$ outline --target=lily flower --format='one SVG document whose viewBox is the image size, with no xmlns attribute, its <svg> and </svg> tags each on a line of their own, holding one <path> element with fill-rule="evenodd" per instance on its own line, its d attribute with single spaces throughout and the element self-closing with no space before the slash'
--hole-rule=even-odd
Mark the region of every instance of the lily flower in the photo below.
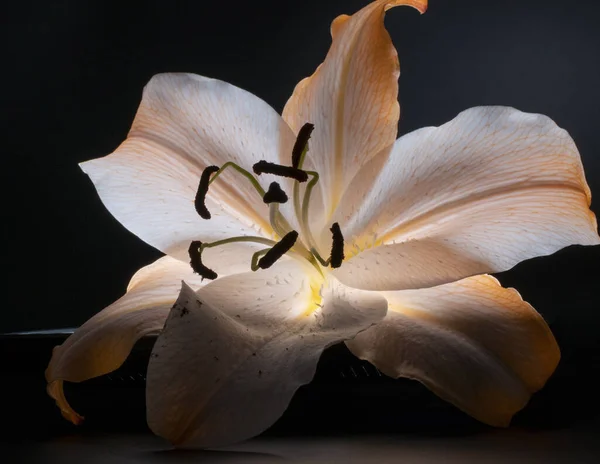
<svg viewBox="0 0 600 464">
<path fill-rule="evenodd" d="M 542 317 L 512 289 L 503 288 L 496 279 L 486 274 L 506 270 L 523 260 L 552 253 L 571 244 L 598 245 L 600 239 L 579 154 L 571 137 L 548 117 L 505 107 L 477 107 L 465 111 L 443 126 L 423 128 L 397 139 L 399 61 L 383 22 L 386 10 L 404 4 L 425 12 L 427 0 L 377 0 L 351 16 L 343 15 L 332 21 L 332 47 L 313 75 L 298 83 L 281 116 L 259 98 L 222 81 L 189 74 L 160 74 L 147 84 L 128 138 L 110 155 L 83 163 L 105 206 L 128 230 L 167 255 L 135 273 L 124 296 L 89 320 L 55 350 L 46 373 L 48 390 L 66 418 L 77 424 L 83 419 L 69 406 L 63 392 L 63 381 L 78 382 L 111 372 L 123 363 L 137 339 L 149 333 L 159 334 L 150 359 L 147 376 L 147 419 L 151 430 L 180 447 L 212 447 L 233 443 L 259 434 L 280 418 L 298 387 L 311 381 L 322 350 L 343 340 L 352 352 L 390 376 L 414 378 L 476 419 L 495 426 L 505 426 L 552 374 L 561 356 L 556 341 Z"/>
</svg>

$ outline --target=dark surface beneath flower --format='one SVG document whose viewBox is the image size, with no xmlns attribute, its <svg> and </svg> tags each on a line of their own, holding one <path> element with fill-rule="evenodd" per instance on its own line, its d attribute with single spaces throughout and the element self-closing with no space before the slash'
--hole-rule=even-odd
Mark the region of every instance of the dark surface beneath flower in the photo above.
<svg viewBox="0 0 600 464">
<path fill-rule="evenodd" d="M 600 449 L 597 439 L 600 424 L 595 422 L 564 430 L 548 430 L 534 433 L 523 430 L 500 430 L 468 436 L 455 437 L 441 436 L 428 437 L 413 435 L 399 435 L 344 437 L 306 437 L 286 438 L 262 437 L 220 450 L 187 451 L 170 449 L 161 439 L 148 434 L 124 433 L 79 435 L 46 441 L 28 441 L 10 446 L 6 450 L 19 460 L 7 462 L 34 463 L 116 463 L 269 463 L 284 462 L 307 463 L 425 463 L 524 463 L 595 463 Z"/>
<path fill-rule="evenodd" d="M 168 444 L 150 433 L 145 422 L 144 398 L 145 370 L 154 338 L 148 337 L 139 341 L 125 365 L 112 374 L 78 384 L 66 384 L 66 393 L 73 406 L 87 418 L 78 428 L 64 420 L 44 390 L 45 384 L 42 373 L 52 346 L 64 340 L 65 334 L 0 336 L 0 355 L 4 361 L 1 391 L 5 400 L 3 408 L 3 431 L 0 436 L 0 447 L 11 462 L 111 463 L 164 462 L 377 462 L 502 462 L 587 463 L 600 453 L 600 445 L 595 438 L 600 430 L 600 402 L 597 397 L 597 379 L 600 372 L 600 349 L 564 353 L 561 365 L 543 390 L 533 396 L 529 405 L 517 414 L 510 429 L 493 429 L 477 422 L 435 396 L 417 382 L 386 378 L 368 363 L 356 360 L 342 344 L 328 349 L 321 358 L 314 381 L 298 391 L 284 416 L 261 437 L 217 451 L 192 452 L 171 450 Z"/>
</svg>

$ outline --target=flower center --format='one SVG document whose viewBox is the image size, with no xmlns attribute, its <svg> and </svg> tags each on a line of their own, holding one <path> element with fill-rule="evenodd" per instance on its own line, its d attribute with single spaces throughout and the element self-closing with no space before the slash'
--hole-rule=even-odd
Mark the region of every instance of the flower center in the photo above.
<svg viewBox="0 0 600 464">
<path fill-rule="evenodd" d="M 330 257 L 325 260 L 319 253 L 309 224 L 309 209 L 312 191 L 320 179 L 317 171 L 306 171 L 302 168 L 308 149 L 308 142 L 314 126 L 308 122 L 300 130 L 292 152 L 292 166 L 286 166 L 259 160 L 253 167 L 254 175 L 268 174 L 293 179 L 293 201 L 294 209 L 301 231 L 294 230 L 279 209 L 279 205 L 288 201 L 288 196 L 277 182 L 272 182 L 266 192 L 253 174 L 233 162 L 227 162 L 222 167 L 212 166 L 205 168 L 201 176 L 194 203 L 197 212 L 204 220 L 209 220 L 212 215 L 204 203 L 210 186 L 227 168 L 232 168 L 248 180 L 269 207 L 269 220 L 274 232 L 281 240 L 276 241 L 256 236 L 238 236 L 208 243 L 193 241 L 189 248 L 190 264 L 196 273 L 207 279 L 217 279 L 217 273 L 202 263 L 201 255 L 204 249 L 239 242 L 253 242 L 267 245 L 269 247 L 254 253 L 250 265 L 252 271 L 269 268 L 286 253 L 295 258 L 305 259 L 324 276 L 322 267 L 340 268 L 344 258 L 344 239 L 338 223 L 334 223 L 331 228 L 332 236 L 332 247 Z M 300 194 L 300 183 L 306 183 L 303 199 Z"/>
</svg>

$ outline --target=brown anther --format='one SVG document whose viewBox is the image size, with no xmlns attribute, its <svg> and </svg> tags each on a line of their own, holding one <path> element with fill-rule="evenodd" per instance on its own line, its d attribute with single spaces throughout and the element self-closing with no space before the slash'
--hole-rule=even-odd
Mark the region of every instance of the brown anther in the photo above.
<svg viewBox="0 0 600 464">
<path fill-rule="evenodd" d="M 344 239 L 339 225 L 336 221 L 329 230 L 332 232 L 332 246 L 330 258 L 330 264 L 332 268 L 338 268 L 341 266 L 344 259 Z"/>
<path fill-rule="evenodd" d="M 292 155 L 292 166 L 295 168 L 299 168 L 300 161 L 302 156 L 306 149 L 311 135 L 314 129 L 314 125 L 310 123 L 305 123 L 302 127 L 299 132 L 295 143 L 293 148 Z"/>
<path fill-rule="evenodd" d="M 262 269 L 266 269 L 270 267 L 279 259 L 293 247 L 298 237 L 298 232 L 292 231 L 288 233 L 277 243 L 270 249 L 268 251 L 264 256 L 260 258 L 257 264 Z"/>
<path fill-rule="evenodd" d="M 205 204 L 205 199 L 209 188 L 210 176 L 219 170 L 219 167 L 215 166 L 209 166 L 203 170 L 194 202 L 194 205 L 197 212 L 203 219 L 210 219 L 211 215 L 207 208 Z"/>
<path fill-rule="evenodd" d="M 202 277 L 210 280 L 214 280 L 218 277 L 217 273 L 203 264 L 201 260 L 201 253 L 202 241 L 192 241 L 189 247 L 188 252 L 190 259 L 190 264 L 194 272 Z"/>
<path fill-rule="evenodd" d="M 294 167 L 288 166 L 279 165 L 274 163 L 270 163 L 262 160 L 253 165 L 253 170 L 255 174 L 260 175 L 264 173 L 271 174 L 278 176 L 292 178 L 300 182 L 306 182 L 308 179 L 308 174 L 304 171 Z"/>
</svg>

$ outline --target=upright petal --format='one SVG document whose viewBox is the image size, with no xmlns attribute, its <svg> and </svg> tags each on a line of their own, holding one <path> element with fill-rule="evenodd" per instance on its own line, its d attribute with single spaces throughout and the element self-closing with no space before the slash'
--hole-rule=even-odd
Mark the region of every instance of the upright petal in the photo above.
<svg viewBox="0 0 600 464">
<path fill-rule="evenodd" d="M 331 279 L 322 290 L 322 303 L 317 281 L 291 260 L 268 270 L 220 279 L 195 293 L 184 284 L 182 291 L 153 350 L 147 376 L 147 417 L 151 429 L 177 446 L 199 448 L 222 446 L 243 440 L 261 433 L 281 416 L 298 387 L 312 380 L 321 351 L 328 346 L 352 336 L 385 317 L 387 302 L 379 294 L 350 289 Z"/>
<path fill-rule="evenodd" d="M 357 255 L 343 264 L 336 276 L 345 284 L 371 290 L 397 290 L 438 285 L 480 273 L 505 271 L 524 259 L 550 254 L 572 244 L 591 245 L 600 244 L 595 216 L 590 210 L 591 197 L 577 148 L 569 135 L 546 116 L 524 113 L 505 107 L 479 107 L 465 111 L 440 128 L 425 128 L 398 139 L 391 151 L 383 151 L 362 169 L 345 195 L 334 217 L 340 224 L 346 240 L 348 256 Z"/>
<path fill-rule="evenodd" d="M 69 405 L 63 394 L 63 381 L 79 382 L 114 371 L 125 361 L 136 341 L 145 335 L 160 331 L 178 294 L 182 278 L 195 288 L 199 288 L 202 284 L 199 276 L 193 274 L 189 265 L 169 257 L 163 257 L 152 264 L 141 269 L 133 276 L 124 296 L 94 316 L 80 327 L 61 345 L 54 348 L 51 360 L 46 371 L 46 379 L 48 383 L 48 392 L 56 401 L 64 417 L 76 424 L 83 419 Z"/>
<path fill-rule="evenodd" d="M 385 11 L 396 6 L 409 5 L 423 13 L 427 6 L 427 0 L 379 0 L 371 3 L 352 16 L 343 15 L 334 20 L 331 27 L 332 45 L 324 62 L 320 65 L 312 76 L 301 81 L 283 110 L 283 117 L 296 133 L 307 121 L 316 125 L 310 142 L 309 165 L 320 173 L 321 181 L 315 190 L 314 215 L 325 216 L 319 219 L 325 220 L 330 216 L 347 185 L 361 165 L 384 148 L 392 144 L 396 138 L 399 115 L 398 94 L 398 79 L 400 71 L 397 53 L 384 26 Z"/>
<path fill-rule="evenodd" d="M 202 170 L 209 165 L 221 166 L 229 160 L 252 172 L 252 165 L 262 159 L 278 163 L 280 151 L 291 153 L 295 136 L 278 114 L 263 101 L 249 93 L 224 82 L 190 74 L 161 74 L 152 78 L 144 90 L 142 101 L 126 141 L 112 155 L 83 163 L 82 168 L 92 179 L 105 206 L 129 230 L 151 245 L 166 253 L 181 259 L 186 255 L 187 248 L 192 240 L 212 241 L 234 235 L 272 235 L 268 219 L 268 208 L 249 181 L 234 170 L 225 171 L 210 187 L 206 204 L 213 217 L 209 220 L 200 219 L 194 209 L 194 200 Z M 268 175 L 262 175 L 258 181 L 266 188 L 273 179 Z"/>
<path fill-rule="evenodd" d="M 482 422 L 496 426 L 507 426 L 514 414 L 525 406 L 532 392 L 539 390 L 556 368 L 560 358 L 560 353 L 553 335 L 541 316 L 512 289 L 503 289 L 492 276 L 481 275 L 433 288 L 384 293 L 389 302 L 389 312 L 382 322 L 359 335 L 347 344 L 354 354 L 371 362 L 390 377 L 407 377 L 420 381 L 438 395 Z"/>
</svg>

